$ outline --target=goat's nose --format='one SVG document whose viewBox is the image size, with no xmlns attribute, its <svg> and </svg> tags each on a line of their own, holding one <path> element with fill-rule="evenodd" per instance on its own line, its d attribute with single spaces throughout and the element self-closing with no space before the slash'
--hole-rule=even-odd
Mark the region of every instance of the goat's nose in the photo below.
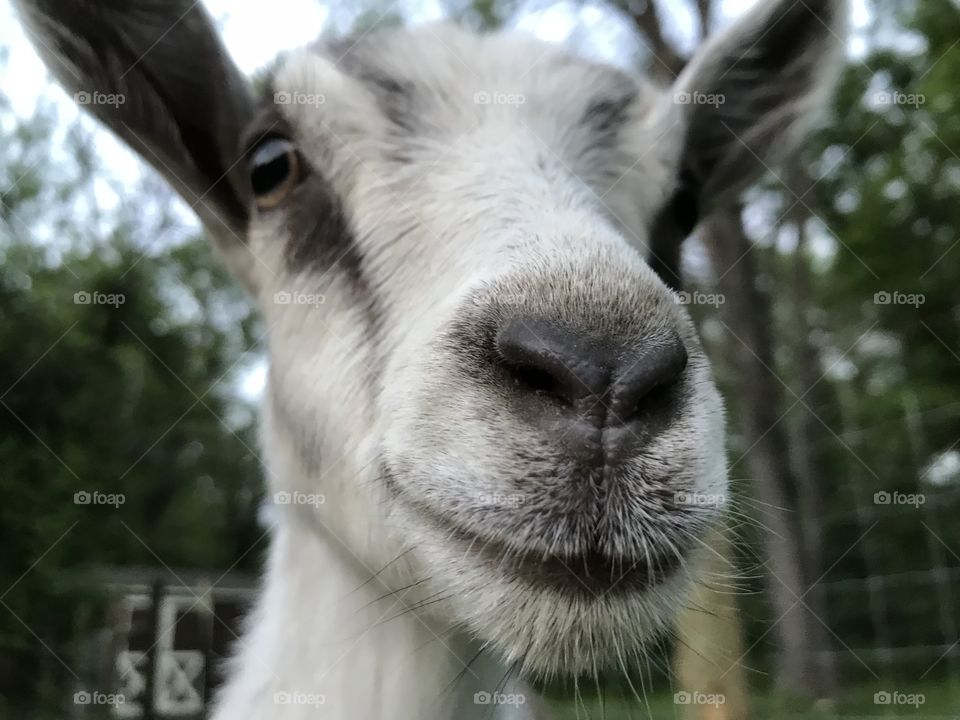
<svg viewBox="0 0 960 720">
<path fill-rule="evenodd" d="M 625 349 L 612 342 L 607 342 L 562 328 L 543 320 L 520 316 L 509 319 L 497 333 L 496 343 L 501 357 L 516 385 L 550 396 L 571 407 L 576 416 L 589 418 L 595 426 L 624 424 L 634 419 L 644 409 L 644 400 L 657 388 L 671 385 L 677 381 L 687 365 L 687 350 L 677 334 L 654 338 L 644 347 Z"/>
</svg>

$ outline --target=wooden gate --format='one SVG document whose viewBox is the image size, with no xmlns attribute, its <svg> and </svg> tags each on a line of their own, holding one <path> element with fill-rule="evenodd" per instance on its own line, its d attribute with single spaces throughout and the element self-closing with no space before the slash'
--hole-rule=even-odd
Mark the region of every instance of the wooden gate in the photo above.
<svg viewBox="0 0 960 720">
<path fill-rule="evenodd" d="M 169 719 L 188 720 L 203 718 L 212 692 L 221 681 L 220 666 L 239 634 L 239 622 L 252 600 L 255 588 L 249 578 L 232 575 L 228 581 L 214 574 L 192 572 L 153 574 L 149 582 L 132 582 L 118 578 L 110 583 L 117 599 L 112 609 L 113 644 L 110 652 L 117 695 L 123 699 L 112 707 L 112 714 L 117 718 L 153 720 Z M 124 576 L 134 571 L 117 571 Z"/>
</svg>

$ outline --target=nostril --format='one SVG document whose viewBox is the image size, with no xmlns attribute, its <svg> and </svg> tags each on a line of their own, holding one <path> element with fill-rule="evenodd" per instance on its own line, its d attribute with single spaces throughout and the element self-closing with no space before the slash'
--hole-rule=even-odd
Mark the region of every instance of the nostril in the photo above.
<svg viewBox="0 0 960 720">
<path fill-rule="evenodd" d="M 630 369 L 620 377 L 614 386 L 611 399 L 614 412 L 619 414 L 623 421 L 629 421 L 645 409 L 657 406 L 660 396 L 668 394 L 669 389 L 680 380 L 688 364 L 688 354 L 685 346 L 679 337 L 672 337 L 666 340 L 652 343 Z"/>
<path fill-rule="evenodd" d="M 546 370 L 530 365 L 506 365 L 514 379 L 515 383 L 535 392 L 552 395 L 568 404 L 567 394 L 564 388 L 555 376 Z"/>
<path fill-rule="evenodd" d="M 505 323 L 497 334 L 496 345 L 502 365 L 510 374 L 514 383 L 533 391 L 549 395 L 569 405 L 582 398 L 592 395 L 602 395 L 608 387 L 609 371 L 603 367 L 602 360 L 591 348 L 587 347 L 582 337 L 546 322 L 529 317 L 514 317 Z"/>
<path fill-rule="evenodd" d="M 619 349 L 613 342 L 603 343 L 544 320 L 516 315 L 507 321 L 497 333 L 495 342 L 500 364 L 516 390 L 546 396 L 576 411 L 569 416 L 570 421 L 587 420 L 593 425 L 627 423 L 643 417 L 652 418 L 669 405 L 674 394 L 670 390 L 683 374 L 688 361 L 687 350 L 677 334 L 649 336 L 642 346 L 632 352 Z"/>
</svg>

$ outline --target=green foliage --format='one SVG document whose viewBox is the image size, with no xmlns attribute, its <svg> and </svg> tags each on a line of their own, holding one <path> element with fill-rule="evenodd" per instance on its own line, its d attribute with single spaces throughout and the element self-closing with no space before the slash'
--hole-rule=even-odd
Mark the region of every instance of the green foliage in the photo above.
<svg viewBox="0 0 960 720">
<path fill-rule="evenodd" d="M 100 622 L 96 567 L 134 565 L 220 568 L 256 566 L 262 544 L 256 513 L 261 491 L 251 408 L 237 398 L 236 378 L 251 359 L 242 354 L 255 347 L 256 327 L 245 299 L 211 258 L 206 244 L 200 236 L 158 253 L 135 243 L 138 197 L 130 197 L 111 223 L 83 212 L 89 172 L 95 172 L 95 158 L 89 154 L 60 172 L 41 140 L 55 122 L 42 111 L 35 122 L 21 123 L 6 140 L 0 175 L 8 179 L 0 208 L 0 309 L 0 523 L 2 607 L 0 613 L 0 710 L 23 706 L 37 710 L 37 694 L 55 706 L 72 680 L 74 650 Z M 158 235 L 177 222 L 165 207 L 151 226 Z M 64 215 L 50 212 L 46 199 L 54 196 Z M 70 212 L 83 218 L 71 224 Z"/>
<path fill-rule="evenodd" d="M 851 651 L 839 654 L 843 677 L 869 679 L 871 671 L 915 681 L 941 654 L 881 653 L 874 648 L 947 647 L 952 599 L 960 595 L 960 476 L 936 478 L 930 466 L 956 449 L 960 432 L 960 290 L 956 269 L 960 256 L 960 205 L 955 201 L 960 181 L 960 104 L 955 79 L 960 71 L 960 15 L 948 0 L 928 0 L 899 6 L 896 51 L 882 46 L 847 66 L 824 126 L 806 149 L 815 186 L 802 202 L 813 211 L 807 226 L 812 242 L 800 256 L 768 241 L 757 246 L 762 274 L 758 281 L 770 289 L 779 340 L 777 373 L 793 386 L 804 358 L 794 357 L 787 340 L 797 332 L 790 290 L 796 262 L 806 264 L 813 281 L 809 306 L 801 308 L 813 329 L 811 338 L 821 364 L 812 374 L 821 381 L 810 395 L 785 393 L 784 423 L 790 422 L 791 412 L 815 412 L 815 450 L 825 514 L 826 623 Z M 760 640 L 772 621 L 761 596 L 746 602 L 751 638 Z M 923 495 L 922 506 L 876 504 L 877 492 Z M 781 214 L 798 200 L 777 186 Z M 957 671 L 947 658 L 935 666 L 929 678 Z M 889 34 L 892 14 L 876 19 Z M 769 652 L 769 642 L 754 652 Z M 735 459 L 747 448 L 734 448 Z"/>
</svg>

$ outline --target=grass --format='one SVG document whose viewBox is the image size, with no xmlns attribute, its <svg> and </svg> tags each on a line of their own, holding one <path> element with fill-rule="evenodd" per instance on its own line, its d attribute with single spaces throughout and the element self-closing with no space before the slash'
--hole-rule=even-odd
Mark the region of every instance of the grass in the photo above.
<svg viewBox="0 0 960 720">
<path fill-rule="evenodd" d="M 773 695 L 756 695 L 752 701 L 752 720 L 890 720 L 894 718 L 908 718 L 912 720 L 960 720 L 960 678 L 935 684 L 878 683 L 874 685 L 850 688 L 843 691 L 832 709 L 816 709 L 792 699 Z M 655 693 L 649 699 L 649 710 L 635 699 L 607 697 L 603 711 L 597 697 L 587 698 L 577 709 L 572 702 L 556 701 L 552 703 L 557 720 L 686 720 L 694 716 L 681 714 L 684 706 L 675 704 L 671 694 Z M 901 694 L 897 697 L 903 700 L 905 695 L 919 695 L 924 699 L 920 705 L 884 705 L 873 702 L 875 693 L 895 690 Z"/>
</svg>

